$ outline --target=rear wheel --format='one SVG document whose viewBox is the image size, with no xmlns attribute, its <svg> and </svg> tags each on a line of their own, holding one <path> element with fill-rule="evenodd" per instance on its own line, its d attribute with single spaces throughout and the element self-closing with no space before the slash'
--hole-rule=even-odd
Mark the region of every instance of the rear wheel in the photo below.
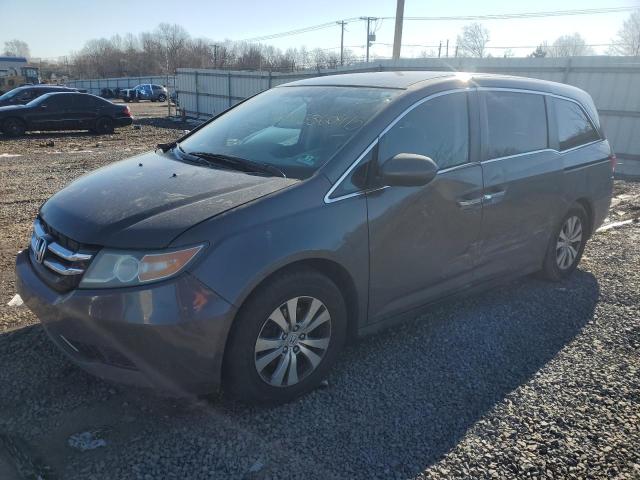
<svg viewBox="0 0 640 480">
<path fill-rule="evenodd" d="M 590 226 L 587 215 L 583 207 L 575 204 L 563 218 L 555 230 L 549 244 L 544 262 L 542 274 L 545 278 L 556 281 L 560 280 L 570 275 L 576 268 L 581 258 L 588 238 Z"/>
<path fill-rule="evenodd" d="M 167 98 L 165 94 L 160 94 L 158 97 L 158 101 L 160 102 L 164 102 L 168 99 Z"/>
<path fill-rule="evenodd" d="M 17 137 L 15 136 L 20 136 L 24 134 L 26 130 L 26 126 L 25 122 L 18 118 L 10 118 L 5 120 L 2 126 L 2 131 L 7 135 Z"/>
<path fill-rule="evenodd" d="M 109 133 L 113 133 L 114 129 L 113 120 L 108 117 L 101 117 L 96 120 L 94 130 L 98 133 L 105 134 Z"/>
<path fill-rule="evenodd" d="M 224 378 L 224 390 L 237 400 L 248 403 L 280 403 L 288 401 L 315 388 L 330 369 L 343 345 L 346 337 L 346 310 L 343 297 L 335 284 L 325 276 L 312 270 L 303 270 L 280 275 L 267 283 L 251 296 L 238 314 L 226 348 Z"/>
</svg>

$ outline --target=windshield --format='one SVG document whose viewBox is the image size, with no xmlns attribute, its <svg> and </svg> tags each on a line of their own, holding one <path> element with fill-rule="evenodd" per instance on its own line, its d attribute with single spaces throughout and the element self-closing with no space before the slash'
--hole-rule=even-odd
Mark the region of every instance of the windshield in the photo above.
<svg viewBox="0 0 640 480">
<path fill-rule="evenodd" d="M 186 153 L 203 153 L 227 155 L 273 166 L 285 173 L 288 177 L 304 179 L 310 176 L 330 159 L 348 141 L 354 136 L 371 117 L 385 107 L 400 91 L 390 89 L 351 87 L 282 87 L 267 91 L 243 103 L 195 133 L 179 144 Z"/>
<path fill-rule="evenodd" d="M 20 89 L 14 89 L 7 92 L 0 96 L 0 101 L 10 100 L 24 90 Z"/>
<path fill-rule="evenodd" d="M 50 92 L 42 95 L 28 102 L 26 105 L 31 106 L 37 105 L 41 103 L 45 100 L 51 97 L 52 93 L 57 93 L 55 92 Z"/>
</svg>

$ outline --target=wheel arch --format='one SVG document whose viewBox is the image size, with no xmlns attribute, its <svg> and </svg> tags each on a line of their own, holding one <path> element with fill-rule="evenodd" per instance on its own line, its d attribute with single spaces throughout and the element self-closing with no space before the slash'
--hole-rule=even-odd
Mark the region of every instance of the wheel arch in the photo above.
<svg viewBox="0 0 640 480">
<path fill-rule="evenodd" d="M 580 197 L 582 198 L 577 199 L 575 203 L 581 206 L 585 211 L 587 215 L 587 218 L 589 222 L 589 237 L 593 234 L 594 217 L 594 213 L 593 206 L 588 198 L 584 197 Z"/>
<path fill-rule="evenodd" d="M 257 290 L 277 276 L 289 272 L 308 269 L 313 270 L 329 278 L 338 288 L 342 294 L 345 302 L 345 306 L 347 310 L 347 324 L 348 338 L 355 338 L 357 331 L 358 323 L 361 313 L 359 305 L 359 296 L 354 279 L 345 267 L 333 259 L 329 259 L 324 257 L 310 257 L 291 261 L 284 265 L 279 266 L 259 280 L 242 298 L 238 306 L 240 310 L 249 297 L 254 294 Z M 233 321 L 231 327 L 233 328 Z"/>
<path fill-rule="evenodd" d="M 16 120 L 23 124 L 25 126 L 25 130 L 29 128 L 29 123 L 24 119 L 18 116 L 13 115 L 5 118 L 0 121 L 0 126 L 3 131 L 6 123 L 10 120 Z"/>
</svg>

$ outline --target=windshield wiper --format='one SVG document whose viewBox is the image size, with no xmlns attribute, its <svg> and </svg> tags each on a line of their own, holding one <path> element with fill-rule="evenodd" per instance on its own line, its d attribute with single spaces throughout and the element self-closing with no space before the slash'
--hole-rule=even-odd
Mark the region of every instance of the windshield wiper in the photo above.
<svg viewBox="0 0 640 480">
<path fill-rule="evenodd" d="M 258 162 L 238 157 L 222 154 L 206 152 L 186 152 L 179 146 L 177 147 L 188 156 L 193 156 L 211 163 L 214 163 L 247 172 L 257 172 L 266 173 L 287 178 L 284 172 L 275 166 L 265 163 Z"/>
</svg>

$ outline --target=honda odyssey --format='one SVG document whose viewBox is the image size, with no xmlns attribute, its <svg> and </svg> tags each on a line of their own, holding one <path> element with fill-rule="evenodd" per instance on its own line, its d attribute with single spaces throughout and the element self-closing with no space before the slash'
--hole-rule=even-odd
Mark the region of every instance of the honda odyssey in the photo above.
<svg viewBox="0 0 640 480">
<path fill-rule="evenodd" d="M 35 220 L 30 246 L 17 256 L 17 284 L 20 295 L 41 320 L 50 337 L 76 364 L 103 378 L 183 393 L 207 393 L 221 386 L 226 393 L 245 402 L 284 402 L 316 387 L 335 362 L 345 341 L 377 330 L 438 299 L 535 272 L 555 281 L 569 276 L 577 266 L 588 238 L 604 220 L 610 203 L 615 157 L 602 131 L 593 101 L 585 91 L 558 83 L 495 75 L 413 71 L 348 74 L 308 79 L 282 85 L 245 100 L 172 143 L 159 145 L 157 149 L 113 164 L 77 179 L 43 204 Z"/>
</svg>

